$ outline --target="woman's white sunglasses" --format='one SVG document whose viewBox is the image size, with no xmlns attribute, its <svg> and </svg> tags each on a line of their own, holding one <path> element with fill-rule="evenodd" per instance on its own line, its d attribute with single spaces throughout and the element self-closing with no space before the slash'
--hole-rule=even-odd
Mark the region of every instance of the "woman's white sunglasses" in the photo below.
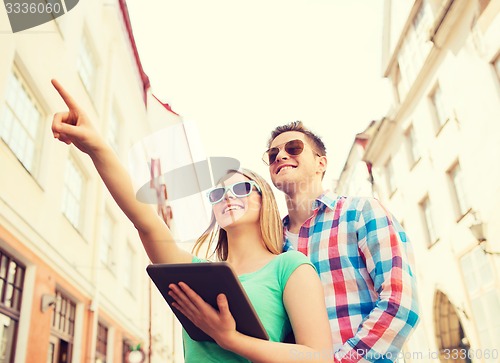
<svg viewBox="0 0 500 363">
<path fill-rule="evenodd" d="M 253 186 L 261 195 L 261 190 L 255 181 L 251 180 L 249 181 L 242 181 L 235 183 L 231 185 L 216 187 L 212 189 L 207 192 L 207 197 L 211 204 L 217 204 L 223 199 L 229 189 L 236 198 L 242 198 L 250 195 L 253 190 Z"/>
</svg>

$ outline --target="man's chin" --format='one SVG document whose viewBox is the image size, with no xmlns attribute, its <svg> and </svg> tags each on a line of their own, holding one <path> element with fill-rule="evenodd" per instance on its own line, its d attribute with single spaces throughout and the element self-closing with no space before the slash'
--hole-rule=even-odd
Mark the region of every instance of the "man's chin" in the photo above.
<svg viewBox="0 0 500 363">
<path fill-rule="evenodd" d="M 289 196 L 293 196 L 299 193 L 310 193 L 313 189 L 313 185 L 309 183 L 311 182 L 310 179 L 299 179 L 298 177 L 280 178 L 273 180 L 273 183 L 276 188 Z"/>
<path fill-rule="evenodd" d="M 295 184 L 293 181 L 285 180 L 287 181 L 280 180 L 278 181 L 273 181 L 274 186 L 279 190 L 284 193 L 288 194 L 294 190 L 297 188 L 295 188 Z"/>
</svg>

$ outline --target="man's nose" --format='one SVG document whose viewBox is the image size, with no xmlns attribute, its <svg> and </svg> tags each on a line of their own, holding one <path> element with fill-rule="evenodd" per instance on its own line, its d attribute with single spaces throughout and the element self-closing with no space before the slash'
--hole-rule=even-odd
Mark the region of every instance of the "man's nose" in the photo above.
<svg viewBox="0 0 500 363">
<path fill-rule="evenodd" d="M 275 162 L 282 160 L 287 160 L 289 158 L 289 154 L 286 151 L 284 147 L 282 148 L 281 148 L 276 156 Z"/>
</svg>

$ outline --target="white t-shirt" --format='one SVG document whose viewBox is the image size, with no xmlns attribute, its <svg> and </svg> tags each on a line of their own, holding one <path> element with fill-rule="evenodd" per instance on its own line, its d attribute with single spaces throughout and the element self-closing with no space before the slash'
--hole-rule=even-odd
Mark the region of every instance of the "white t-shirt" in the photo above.
<svg viewBox="0 0 500 363">
<path fill-rule="evenodd" d="M 293 233 L 286 229 L 286 237 L 295 250 L 298 250 L 298 244 L 299 234 L 297 233 Z"/>
</svg>

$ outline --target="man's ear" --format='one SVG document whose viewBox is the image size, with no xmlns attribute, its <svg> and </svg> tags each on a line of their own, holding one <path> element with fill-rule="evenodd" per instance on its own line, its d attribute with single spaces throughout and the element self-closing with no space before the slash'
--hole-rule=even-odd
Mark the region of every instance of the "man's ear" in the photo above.
<svg viewBox="0 0 500 363">
<path fill-rule="evenodd" d="M 322 174 L 327 170 L 327 157 L 325 156 L 319 156 L 318 167 L 318 172 Z"/>
</svg>

